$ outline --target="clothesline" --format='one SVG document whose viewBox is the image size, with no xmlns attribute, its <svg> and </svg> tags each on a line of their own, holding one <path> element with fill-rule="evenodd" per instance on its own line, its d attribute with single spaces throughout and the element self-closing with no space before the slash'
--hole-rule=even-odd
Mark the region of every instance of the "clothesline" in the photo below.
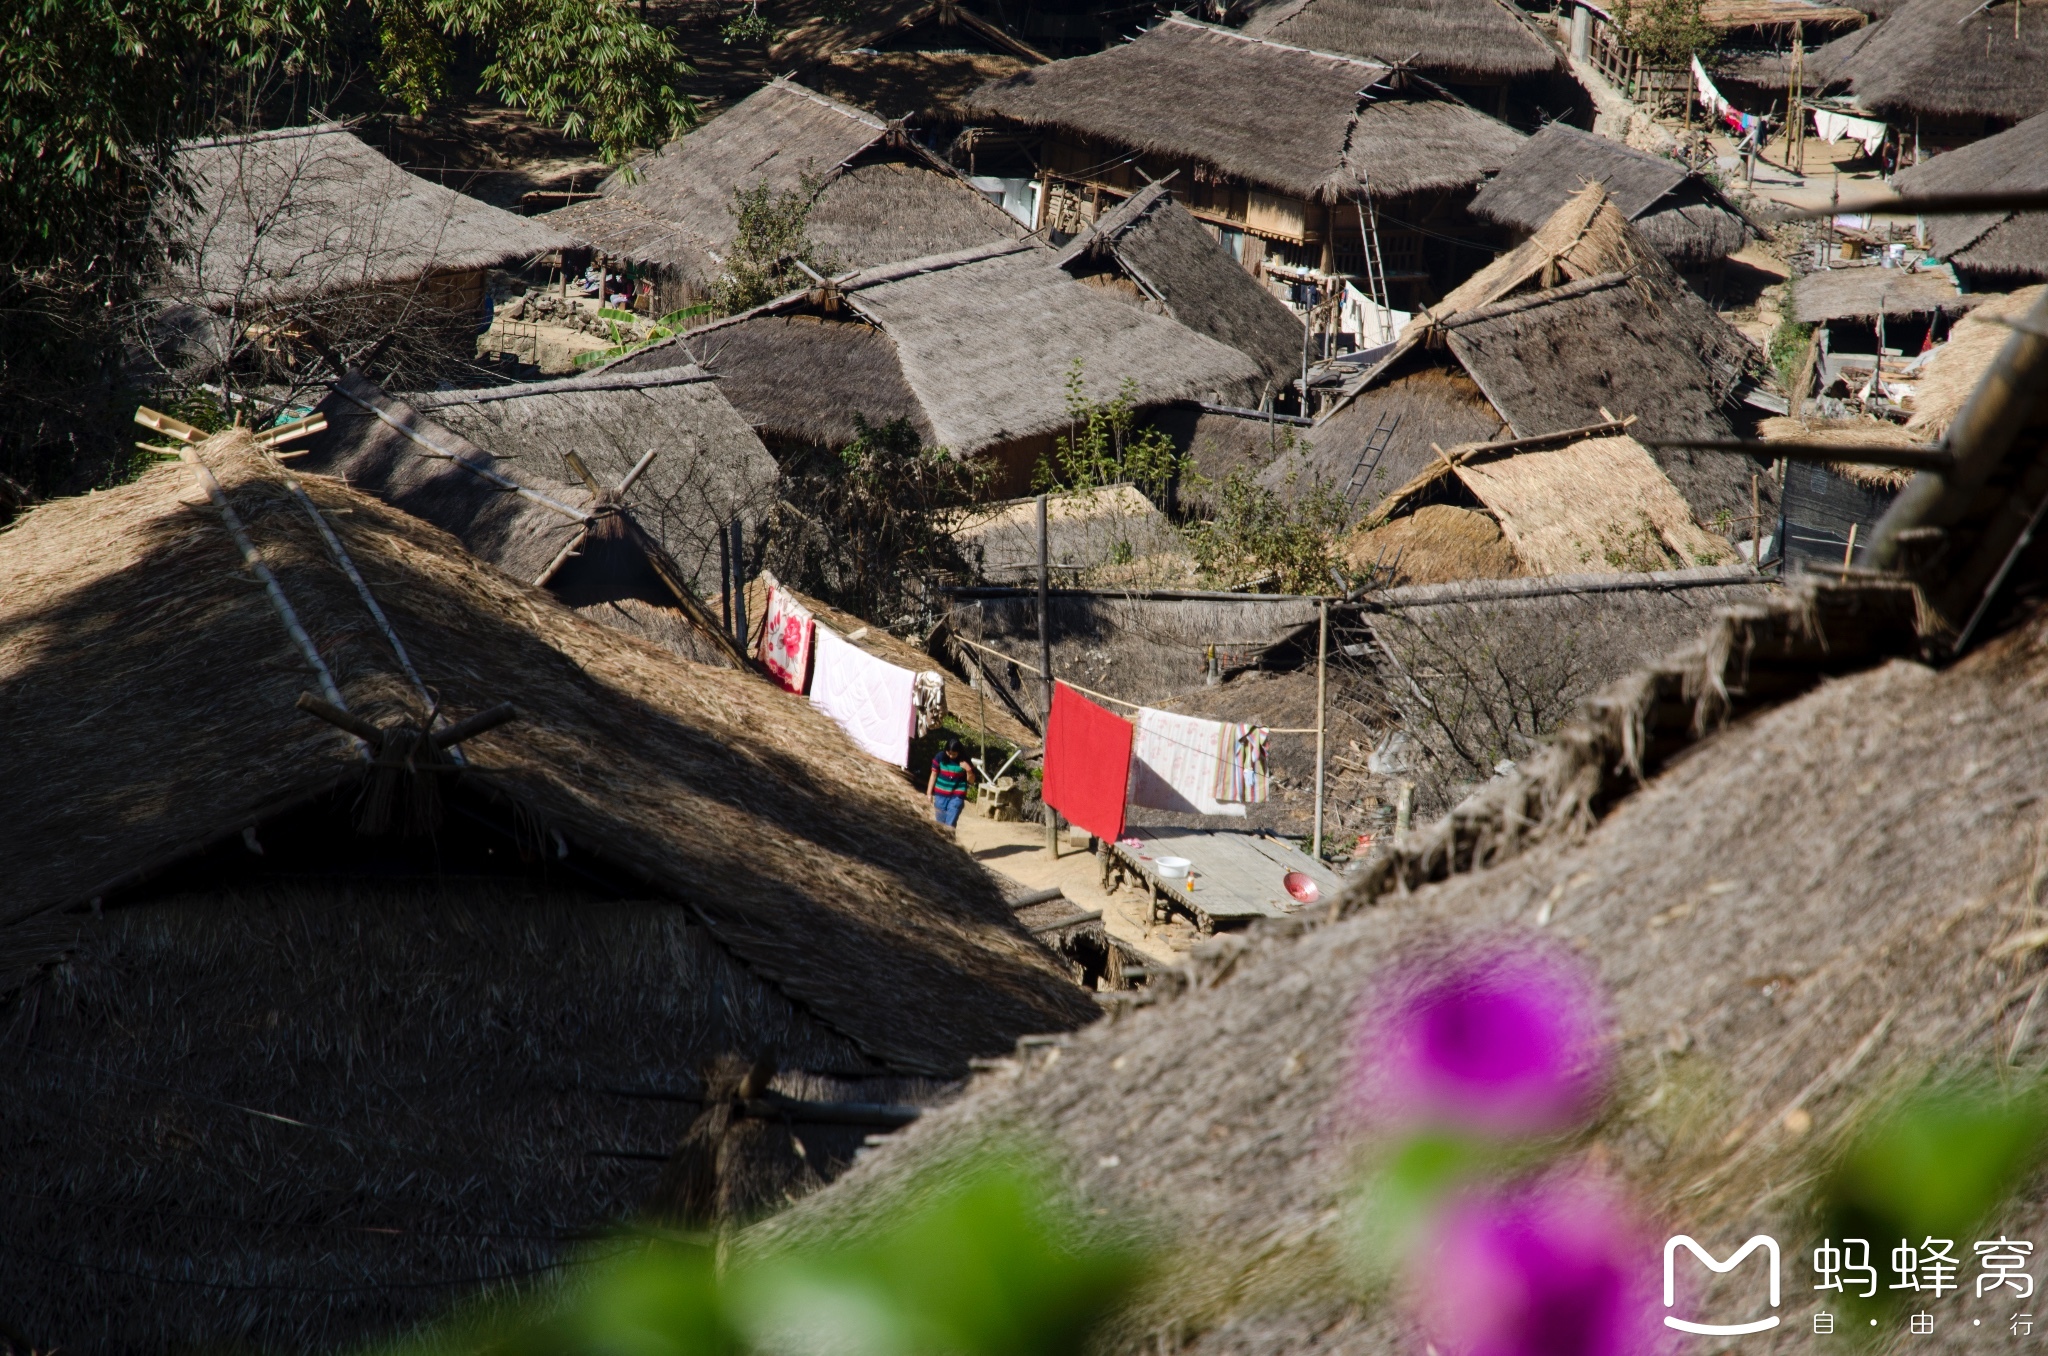
<svg viewBox="0 0 2048 1356">
<path fill-rule="evenodd" d="M 1035 675 L 1044 676 L 1043 670 L 994 648 L 956 635 L 952 640 L 992 655 Z M 1061 678 L 1061 683 L 1084 695 L 1134 710 L 1157 709 L 1089 689 Z M 1269 734 L 1316 734 L 1318 727 L 1305 727 L 1283 728 L 1265 727 Z"/>
</svg>

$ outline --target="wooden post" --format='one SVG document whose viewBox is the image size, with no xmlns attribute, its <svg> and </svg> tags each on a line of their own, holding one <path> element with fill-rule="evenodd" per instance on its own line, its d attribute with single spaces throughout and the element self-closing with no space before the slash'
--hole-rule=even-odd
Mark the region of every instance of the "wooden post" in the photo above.
<svg viewBox="0 0 2048 1356">
<path fill-rule="evenodd" d="M 1848 571 L 1851 566 L 1858 530 L 1860 524 L 1852 522 L 1842 563 L 1842 570 L 1841 581 L 1846 583 Z"/>
<path fill-rule="evenodd" d="M 1038 567 L 1037 619 L 1039 633 L 1043 702 L 1042 729 L 1049 749 L 1051 716 L 1054 694 L 1054 683 L 1051 658 L 1048 615 L 1049 561 L 1048 513 L 1048 496 L 1042 493 L 1036 497 L 1036 513 L 1038 540 Z M 1048 852 L 1056 860 L 1058 855 L 1057 814 L 1047 801 L 1042 806 Z"/>
<path fill-rule="evenodd" d="M 1319 637 L 1318 648 L 1316 756 L 1312 856 L 1321 861 L 1323 836 L 1325 785 L 1326 710 L 1326 691 L 1329 607 L 1328 598 L 1319 602 Z"/>
<path fill-rule="evenodd" d="M 1760 570 L 1762 566 L 1760 491 L 1760 476 L 1752 473 L 1752 564 L 1754 569 Z"/>
<path fill-rule="evenodd" d="M 721 576 L 721 608 L 720 621 L 728 635 L 732 633 L 732 614 L 734 570 L 732 565 L 730 536 L 728 531 L 722 531 L 718 533 Z"/>
<path fill-rule="evenodd" d="M 732 597 L 732 618 L 736 645 L 742 654 L 746 653 L 749 628 L 745 604 L 744 524 L 742 519 L 736 516 L 731 523 L 731 548 L 733 580 Z"/>
</svg>

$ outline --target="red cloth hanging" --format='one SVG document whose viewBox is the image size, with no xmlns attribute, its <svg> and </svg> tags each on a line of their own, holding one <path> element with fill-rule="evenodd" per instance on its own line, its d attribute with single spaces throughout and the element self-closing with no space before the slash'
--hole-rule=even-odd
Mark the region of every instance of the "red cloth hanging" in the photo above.
<svg viewBox="0 0 2048 1356">
<path fill-rule="evenodd" d="M 1061 683 L 1056 683 L 1048 727 L 1045 758 L 1044 799 L 1071 823 L 1104 840 L 1113 842 L 1122 836 L 1134 726 Z"/>
</svg>

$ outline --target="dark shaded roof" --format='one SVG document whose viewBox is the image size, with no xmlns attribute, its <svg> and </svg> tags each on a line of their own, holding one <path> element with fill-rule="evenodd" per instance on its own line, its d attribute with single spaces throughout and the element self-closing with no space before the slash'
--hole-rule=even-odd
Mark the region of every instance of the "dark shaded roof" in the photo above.
<svg viewBox="0 0 2048 1356">
<path fill-rule="evenodd" d="M 1292 495 L 1319 483 L 1344 496 L 1353 509 L 1364 512 L 1419 473 L 1438 456 L 1433 450 L 1510 436 L 1507 423 L 1468 374 L 1460 368 L 1420 355 L 1330 413 L 1312 429 L 1301 430 L 1294 451 L 1270 463 L 1259 482 L 1274 491 Z"/>
<path fill-rule="evenodd" d="M 1452 79 L 1491 79 L 1539 75 L 1563 67 L 1562 55 L 1515 8 L 1498 0 L 1280 0 L 1257 9 L 1241 27 L 1244 33 L 1323 51 L 1344 53 L 1390 64 L 1405 62 L 1420 72 Z"/>
<path fill-rule="evenodd" d="M 481 564 L 447 534 L 328 477 L 305 476 L 301 500 L 282 469 L 237 431 L 195 449 L 330 673 L 332 697 L 375 724 L 426 717 L 425 706 L 335 555 L 336 542 L 374 595 L 445 721 L 511 701 L 520 718 L 468 742 L 457 788 L 512 808 L 543 840 L 691 909 L 747 967 L 886 1066 L 950 1073 L 1032 1031 L 1085 1023 L 1094 1009 L 1009 918 L 992 883 L 968 857 L 932 834 L 922 803 L 898 773 L 861 752 L 807 703 L 747 674 L 692 665 L 575 615 L 544 593 Z M 36 508 L 0 537 L 0 569 L 11 582 L 0 612 L 0 676 L 13 718 L 0 727 L 0 762 L 39 769 L 39 794 L 0 822 L 0 858 L 9 864 L 8 912 L 0 921 L 0 951 L 32 920 L 72 914 L 296 806 L 361 786 L 372 773 L 353 738 L 294 707 L 301 692 L 322 687 L 267 589 L 242 572 L 243 557 L 193 465 L 164 465 L 115 490 Z"/>
<path fill-rule="evenodd" d="M 182 253 L 174 266 L 205 305 L 250 304 L 365 291 L 414 280 L 435 270 L 469 270 L 514 263 L 577 243 L 551 224 L 522 217 L 407 173 L 337 123 L 181 144 L 176 168 L 188 181 L 195 203 L 174 209 L 170 230 Z"/>
<path fill-rule="evenodd" d="M 1019 73 L 1034 64 L 1013 56 L 966 52 L 880 51 L 840 52 L 803 68 L 808 85 L 827 95 L 887 117 L 913 119 L 920 128 L 966 120 L 966 102 L 981 85 Z"/>
<path fill-rule="evenodd" d="M 721 378 L 723 393 L 761 430 L 833 446 L 851 440 L 853 415 L 911 418 L 921 435 L 961 456 L 1069 426 L 1065 380 L 1074 361 L 1082 362 L 1090 397 L 1107 400 L 1127 377 L 1136 382 L 1141 407 L 1193 399 L 1249 399 L 1262 380 L 1251 358 L 1165 317 L 1147 313 L 1072 279 L 1036 244 L 1021 242 L 900 263 L 836 278 L 831 294 L 800 292 L 619 359 L 601 372 L 644 372 L 697 363 Z"/>
<path fill-rule="evenodd" d="M 968 102 L 975 116 L 1063 132 L 1152 154 L 1199 162 L 1301 198 L 1330 201 L 1357 194 L 1368 182 L 1383 198 L 1469 187 L 1505 163 L 1523 138 L 1505 124 L 1411 82 L 1397 90 L 1385 64 L 1255 38 L 1174 14 L 1121 47 L 1050 64 L 989 85 Z"/>
<path fill-rule="evenodd" d="M 1719 192 L 1672 159 L 1639 151 L 1622 143 L 1553 122 L 1532 136 L 1494 178 L 1480 187 L 1468 209 L 1477 217 L 1523 231 L 1534 231 L 1588 182 L 1601 182 L 1618 211 L 1666 258 L 1682 264 L 1702 264 L 1738 251 L 1751 235 L 1745 219 Z"/>
<path fill-rule="evenodd" d="M 2048 111 L 1993 136 L 1900 171 L 1892 183 L 1899 192 L 1918 196 L 1947 193 L 1997 191 L 2019 192 L 2048 190 Z M 2048 278 L 2048 212 L 1929 216 L 1925 222 L 1933 254 L 1963 270 L 2021 281 Z"/>
<path fill-rule="evenodd" d="M 963 38 L 1039 65 L 1051 59 L 989 18 L 956 0 L 886 0 L 882 4 L 863 8 L 849 18 L 823 14 L 809 16 L 781 36 L 769 49 L 769 58 L 781 68 L 792 62 L 818 61 L 853 49 L 877 46 L 892 35 L 929 23 L 944 29 L 961 29 Z"/>
<path fill-rule="evenodd" d="M 1859 105 L 1882 116 L 1989 117 L 2018 121 L 2048 110 L 2048 16 L 2037 3 L 2026 6 L 2016 26 L 2013 0 L 1989 6 L 1978 0 L 1912 0 L 1877 23 L 1820 47 L 1809 58 L 1810 81 L 1847 86 Z"/>
<path fill-rule="evenodd" d="M 1059 264 L 1075 272 L 1106 261 L 1114 265 L 1177 322 L 1239 350 L 1258 364 L 1266 381 L 1278 391 L 1298 377 L 1304 344 L 1303 323 L 1280 299 L 1244 270 L 1209 231 L 1170 195 L 1166 180 L 1147 186 L 1107 213 L 1060 251 Z"/>
<path fill-rule="evenodd" d="M 735 191 L 764 185 L 776 195 L 818 186 L 808 226 L 815 242 L 829 250 L 833 267 L 860 267 L 1021 237 L 1025 229 L 952 170 L 882 118 L 781 78 L 760 89 L 706 125 L 605 180 L 598 197 L 549 213 L 546 219 L 613 254 L 664 265 L 701 280 L 715 277 L 738 229 L 732 210 Z"/>
</svg>

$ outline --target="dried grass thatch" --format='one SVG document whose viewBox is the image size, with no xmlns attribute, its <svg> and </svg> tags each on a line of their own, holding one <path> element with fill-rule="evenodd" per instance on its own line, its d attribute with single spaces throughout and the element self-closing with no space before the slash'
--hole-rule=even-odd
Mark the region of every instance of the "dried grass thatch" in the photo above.
<svg viewBox="0 0 2048 1356">
<path fill-rule="evenodd" d="M 1434 449 L 1511 436 L 1507 424 L 1475 381 L 1460 367 L 1419 356 L 1392 371 L 1384 370 L 1365 388 L 1346 398 L 1309 430 L 1301 430 L 1292 451 L 1273 461 L 1260 476 L 1260 484 L 1283 494 L 1300 493 L 1316 483 L 1344 496 L 1352 511 L 1368 512 L 1393 490 L 1412 479 L 1437 458 Z"/>
<path fill-rule="evenodd" d="M 1550 123 L 1529 139 L 1504 168 L 1475 194 L 1469 210 L 1476 216 L 1523 232 L 1535 232 L 1587 183 L 1600 182 L 1615 206 L 1652 247 L 1677 267 L 1698 268 L 1740 250 L 1752 235 L 1747 219 L 1713 187 L 1670 158 L 1639 151 L 1612 139 L 1583 132 L 1562 123 Z"/>
<path fill-rule="evenodd" d="M 1904 170 L 1894 177 L 1894 188 L 1914 196 L 1977 192 L 2036 192 L 2048 190 L 2048 112 L 2043 112 L 2005 131 Z M 2048 280 L 2048 212 L 1955 215 L 1927 217 L 1928 240 L 1933 253 L 1964 275 L 2003 282 Z"/>
<path fill-rule="evenodd" d="M 967 105 L 974 92 L 988 83 L 1019 74 L 1037 64 L 1015 56 L 953 51 L 844 51 L 803 68 L 804 80 L 819 92 L 887 118 L 912 120 L 927 130 L 933 124 L 957 124 L 968 120 Z"/>
<path fill-rule="evenodd" d="M 1924 441 L 1923 437 L 1887 420 L 1859 417 L 1833 419 L 1772 416 L 1759 422 L 1758 436 L 1766 442 L 1838 443 L 1844 446 L 1918 446 Z M 1827 464 L 1830 471 L 1869 487 L 1897 491 L 1911 479 L 1912 473 L 1901 469 L 1843 462 Z"/>
<path fill-rule="evenodd" d="M 718 530 L 736 516 L 751 522 L 774 506 L 778 471 L 766 449 L 702 373 L 685 371 L 638 378 L 586 377 L 485 390 L 392 397 L 356 374 L 344 379 L 320 406 L 329 427 L 305 442 L 304 470 L 335 475 L 456 536 L 475 554 L 525 583 L 541 583 L 564 602 L 700 662 L 729 662 L 727 652 L 691 623 L 671 578 L 696 596 L 718 587 Z M 610 493 L 649 449 L 659 453 L 622 498 Z M 603 490 L 596 494 L 576 480 L 563 455 L 574 452 Z"/>
<path fill-rule="evenodd" d="M 857 49 L 885 47 L 924 25 L 958 35 L 950 47 L 978 45 L 1039 65 L 1050 59 L 990 19 L 956 0 L 889 0 L 851 14 L 817 14 L 806 17 L 780 36 L 768 50 L 779 69 L 791 63 L 813 62 Z"/>
<path fill-rule="evenodd" d="M 1360 1127 L 1350 1098 L 1351 1028 L 1362 991 L 1390 963 L 1500 928 L 1544 934 L 1587 957 L 1608 989 L 1619 1034 L 1617 1108 L 1580 1146 L 1646 1196 L 1672 1230 L 1725 1241 L 1770 1232 L 1794 1251 L 1815 1235 L 1797 1190 L 1884 1094 L 1936 1067 L 2039 1056 L 2041 1031 L 2019 1015 L 2040 963 L 2004 945 L 2039 923 L 2040 813 L 2048 770 L 2027 732 L 2041 722 L 2042 636 L 2037 628 L 1945 673 L 1881 659 L 1884 637 L 1913 645 L 1911 598 L 1897 611 L 1825 594 L 1744 612 L 1720 665 L 1688 662 L 1711 706 L 1715 683 L 1773 669 L 1810 687 L 1818 668 L 1855 673 L 1714 735 L 1639 789 L 1564 820 L 1514 854 L 1400 894 L 1353 894 L 1348 918 L 1316 929 L 1293 923 L 1206 944 L 1187 968 L 1183 991 L 1069 1039 L 1056 1058 L 1025 1052 L 755 1238 L 797 1238 L 851 1227 L 907 1178 L 992 1135 L 1026 1133 L 1062 1147 L 1084 1208 L 1136 1215 L 1188 1244 L 1103 1350 L 1382 1352 L 1421 1346 L 1396 1303 L 1355 1295 L 1339 1264 Z M 1556 747 L 1575 778 L 1598 784 L 1626 744 L 1572 753 L 1570 735 Z M 2045 1222 L 2037 1190 L 1991 1227 L 2033 1238 Z M 1611 700 L 1639 717 L 1665 680 L 1653 670 Z M 2010 1335 L 1958 1324 L 1948 1347 L 1987 1352 Z M 1689 728 L 1695 707 L 1672 690 L 1673 718 Z"/>
<path fill-rule="evenodd" d="M 1106 566 L 1182 550 L 1180 540 L 1167 516 L 1136 488 L 1127 484 L 1047 495 L 1047 543 L 1049 563 L 1063 582 L 1094 582 L 1088 576 Z M 976 576 L 999 584 L 1036 578 L 1038 543 L 1035 497 L 982 505 L 959 515 L 950 535 L 976 567 Z"/>
<path fill-rule="evenodd" d="M 1860 106 L 1888 118 L 1993 118 L 2017 122 L 2048 110 L 2048 7 L 2039 0 L 1983 5 L 1977 0 L 1912 0 L 1875 24 L 1823 45 L 1807 57 L 1811 85 L 1846 86 Z"/>
<path fill-rule="evenodd" d="M 1243 32 L 1320 51 L 1344 53 L 1392 65 L 1400 62 L 1436 78 L 1465 81 L 1539 76 L 1563 68 L 1559 51 L 1514 7 L 1499 0 L 1280 0 L 1257 9 L 1243 25 Z"/>
<path fill-rule="evenodd" d="M 599 188 L 602 196 L 549 213 L 547 219 L 614 255 L 664 267 L 700 290 L 716 277 L 738 229 L 732 210 L 735 192 L 763 185 L 776 194 L 802 191 L 807 181 L 817 185 L 807 231 L 837 266 L 858 268 L 1021 237 L 1025 229 L 892 123 L 787 80 L 778 78 L 698 130 L 609 177 Z"/>
<path fill-rule="evenodd" d="M 1428 504 L 1353 534 L 1345 543 L 1344 556 L 1349 567 L 1360 572 L 1375 568 L 1397 587 L 1513 577 L 1523 572 L 1515 550 L 1503 534 L 1500 522 L 1485 512 L 1455 504 Z"/>
<path fill-rule="evenodd" d="M 168 224 L 179 251 L 173 275 L 199 305 L 244 307 L 384 289 L 448 270 L 474 270 L 515 263 L 576 244 L 573 236 L 406 173 L 337 123 L 183 143 L 176 160 L 196 203 Z"/>
<path fill-rule="evenodd" d="M 1135 381 L 1141 408 L 1189 400 L 1246 399 L 1260 388 L 1259 371 L 1245 355 L 1162 316 L 1151 315 L 1072 279 L 1037 245 L 1021 242 L 908 261 L 835 279 L 832 288 L 792 294 L 755 310 L 652 346 L 598 370 L 610 373 L 649 372 L 695 363 L 721 378 L 721 390 L 753 425 L 775 437 L 824 446 L 841 446 L 855 435 L 853 419 L 909 418 L 927 440 L 966 458 L 1068 428 L 1065 380 L 1075 360 L 1082 362 L 1089 397 L 1109 400 L 1125 378 Z"/>
<path fill-rule="evenodd" d="M 1059 264 L 1078 275 L 1092 269 L 1113 268 L 1136 284 L 1143 298 L 1186 327 L 1239 350 L 1258 364 L 1267 386 L 1282 391 L 1299 375 L 1304 347 L 1303 323 L 1291 309 L 1235 261 L 1211 232 L 1170 196 L 1167 181 L 1150 184 L 1105 214 L 1060 252 Z"/>
<path fill-rule="evenodd" d="M 1917 439 L 1933 441 L 1943 437 L 2013 332 L 1999 321 L 2020 319 L 2038 302 L 2048 286 L 2036 285 L 2005 296 L 1989 297 L 1951 328 L 1948 339 L 1932 357 L 1915 387 L 1915 412 L 1906 427 Z"/>
<path fill-rule="evenodd" d="M 1540 436 L 1636 415 L 1635 435 L 1653 439 L 1732 437 L 1727 411 L 1741 386 L 1760 369 L 1760 354 L 1683 283 L 1594 183 L 1580 190 L 1532 236 L 1416 317 L 1390 353 L 1321 418 L 1310 439 L 1318 467 L 1346 468 L 1371 461 L 1372 435 L 1399 411 L 1375 408 L 1374 394 L 1403 376 L 1433 366 L 1468 377 L 1513 437 Z M 1752 466 L 1737 458 L 1659 448 L 1653 457 L 1701 521 L 1748 514 Z M 1398 429 L 1383 464 L 1408 460 L 1418 473 L 1427 462 L 1417 454 L 1417 435 Z M 1496 431 L 1478 429 L 1478 410 L 1459 401 L 1447 407 L 1473 418 L 1464 441 L 1491 440 Z"/>
<path fill-rule="evenodd" d="M 1391 72 L 1384 64 L 1259 39 L 1173 14 L 1120 48 L 1039 67 L 985 88 L 968 103 L 975 116 L 1023 126 L 1058 130 L 1108 145 L 1209 165 L 1250 182 L 1313 201 L 1339 201 L 1370 189 L 1384 199 L 1471 187 L 1506 162 L 1522 139 L 1519 133 L 1468 106 L 1415 85 L 1381 87 Z"/>
<path fill-rule="evenodd" d="M 1867 266 L 1834 268 L 1803 274 L 1792 285 L 1793 317 L 1801 323 L 1813 324 L 1836 320 L 1873 320 L 1879 315 L 1902 317 L 1935 313 L 1958 314 L 1977 304 L 1977 298 L 1960 292 L 1953 270 L 1945 266 L 1925 269 L 1888 268 L 1873 264 Z"/>
<path fill-rule="evenodd" d="M 1446 486 L 1457 483 L 1494 517 L 1523 574 L 1543 575 L 1599 572 L 1603 564 L 1616 572 L 1636 573 L 1726 564 L 1736 557 L 1727 540 L 1697 527 L 1690 509 L 1645 449 L 1628 435 L 1580 439 L 1549 448 L 1492 455 L 1484 443 L 1448 450 L 1432 468 L 1386 498 L 1377 512 L 1386 521 L 1444 497 Z"/>
<path fill-rule="evenodd" d="M 203 443 L 194 466 L 160 466 L 120 489 L 37 507 L 0 536 L 0 685 L 13 718 L 0 727 L 0 761 L 37 772 L 37 791 L 0 822 L 9 886 L 0 924 L 0 1186 L 0 1279 L 10 1340 L 75 1350 L 334 1349 L 392 1335 L 480 1286 L 541 1275 L 640 1205 L 694 1110 L 702 1065 L 726 1053 L 780 1060 L 784 1092 L 844 1100 L 931 1100 L 932 1085 L 1031 1031 L 1084 1024 L 1095 1012 L 1058 961 L 1019 929 L 987 874 L 932 831 L 920 798 L 801 701 L 742 674 L 681 664 L 481 565 L 448 535 L 323 476 L 296 485 L 239 431 Z M 724 1174 L 733 1190 L 794 1189 L 850 1158 L 859 1135 L 805 1133 L 811 1178 L 768 1162 Z M 465 741 L 459 768 L 406 733 L 510 701 L 516 719 Z M 321 689 L 387 735 L 379 758 L 293 702 Z M 363 829 L 381 793 L 401 811 L 438 817 L 430 837 Z"/>
<path fill-rule="evenodd" d="M 541 593 L 477 564 L 451 537 L 323 476 L 305 485 L 378 600 L 445 718 L 511 700 L 524 714 L 516 724 L 472 741 L 462 784 L 523 814 L 571 854 L 688 904 L 744 962 L 878 1058 L 917 1068 L 957 1068 L 1009 1023 L 1024 1031 L 1081 1014 L 1062 987 L 1043 985 L 1038 952 L 1008 930 L 978 870 L 923 830 L 919 801 L 899 779 L 853 749 L 806 704 L 740 673 L 690 666 L 572 614 Z M 10 580 L 2 670 L 15 708 L 42 714 L 7 724 L 8 762 L 45 767 L 44 794 L 0 827 L 0 852 L 11 864 L 11 921 L 75 908 L 159 874 L 249 825 L 363 778 L 354 741 L 292 707 L 300 691 L 316 686 L 261 585 L 223 566 L 235 549 L 186 467 L 169 465 L 120 490 L 36 508 L 0 538 Z M 370 720 L 423 715 L 382 635 L 279 470 L 239 435 L 222 435 L 200 449 L 351 706 Z M 956 1010 L 912 1015 L 946 985 L 962 986 Z M 118 744 L 122 776 L 101 776 L 93 742 Z M 901 975 L 890 982 L 849 972 L 856 956 Z M 164 720 L 161 702 L 176 692 L 181 719 Z"/>
</svg>

